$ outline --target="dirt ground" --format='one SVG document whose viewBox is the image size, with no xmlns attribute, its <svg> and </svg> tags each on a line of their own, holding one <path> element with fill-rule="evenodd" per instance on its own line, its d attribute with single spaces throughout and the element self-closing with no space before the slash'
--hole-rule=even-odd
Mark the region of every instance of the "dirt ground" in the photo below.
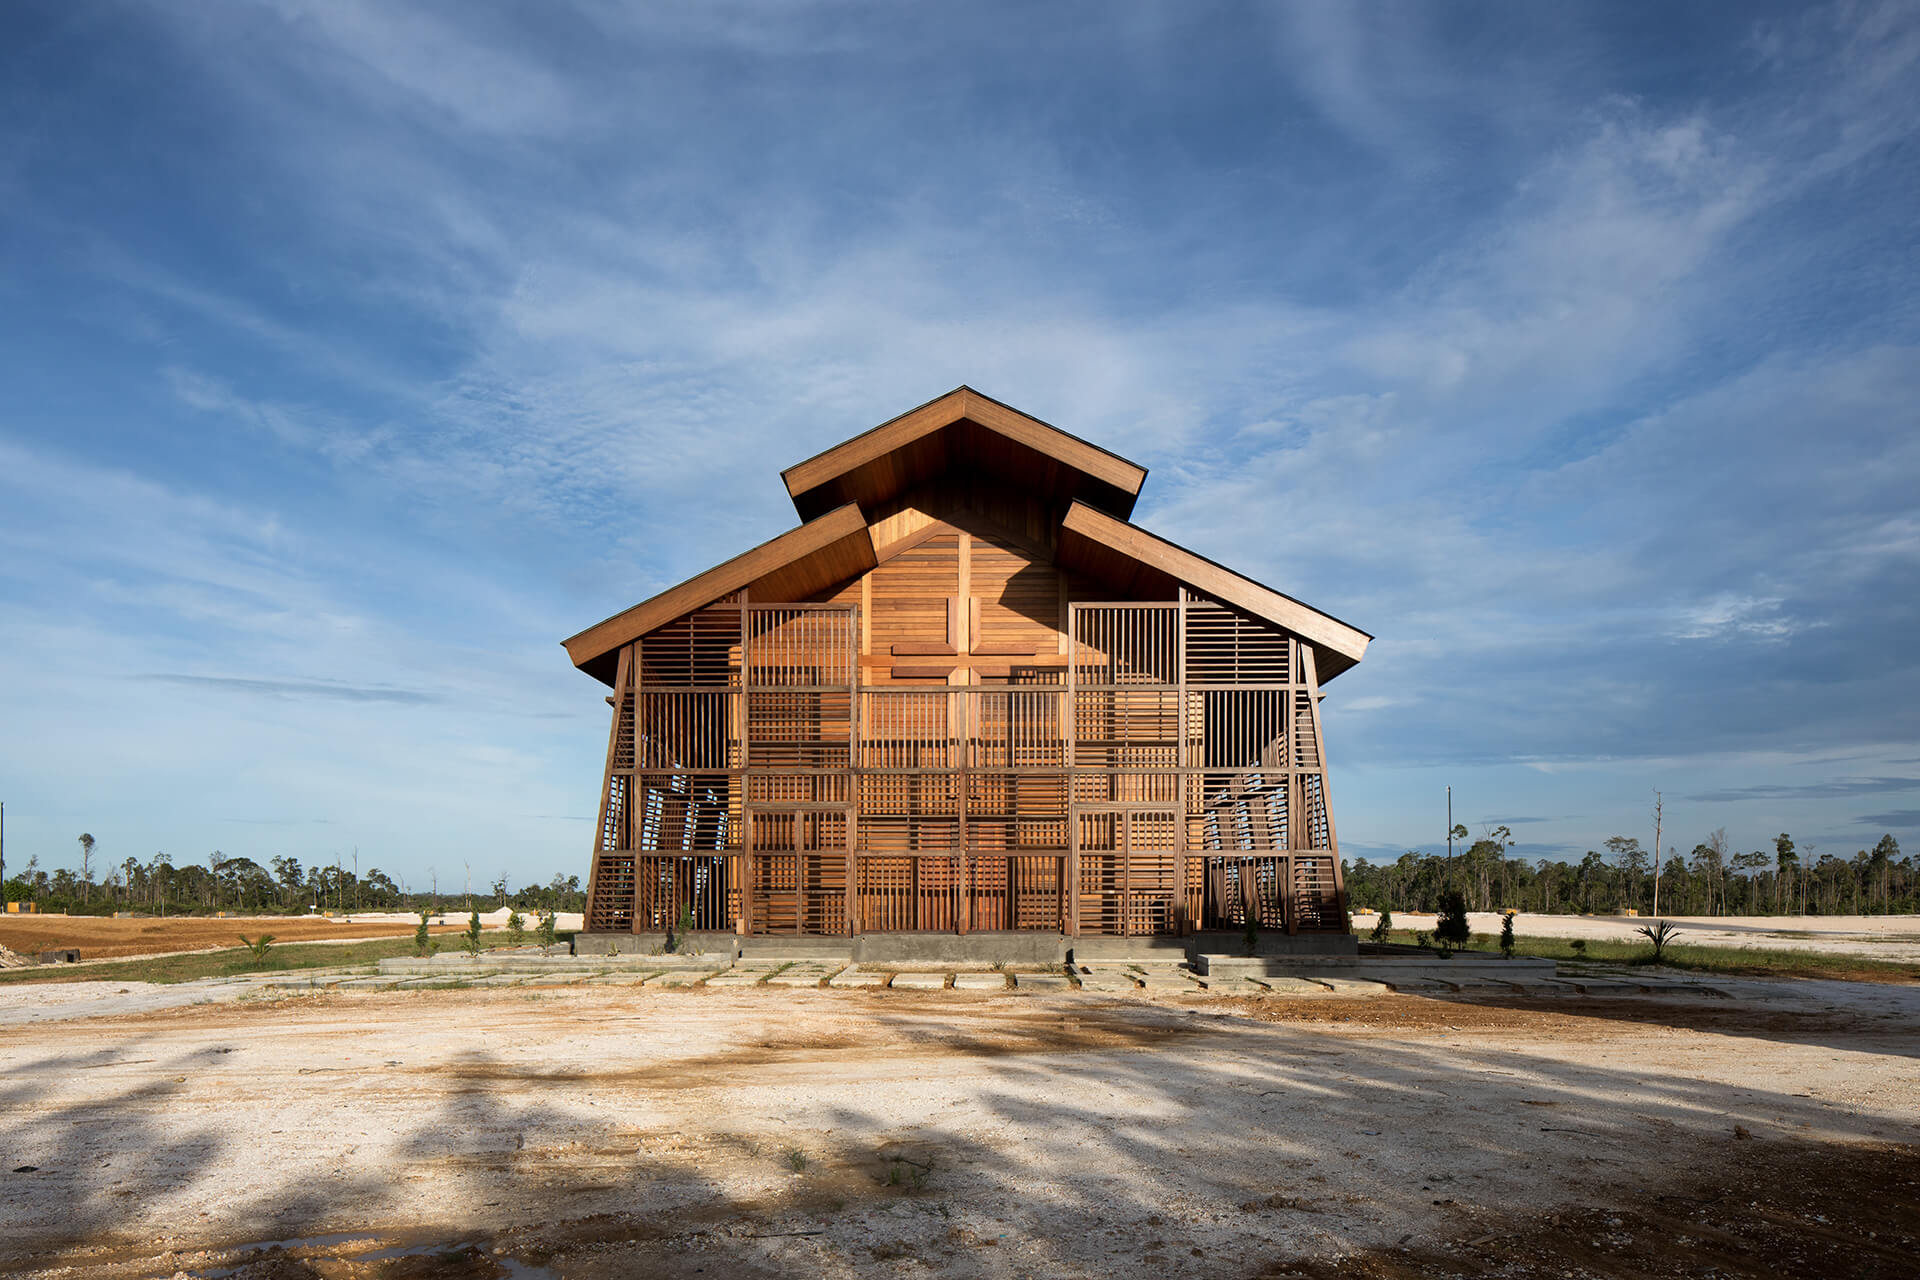
<svg viewBox="0 0 1920 1280">
<path fill-rule="evenodd" d="M 0 1050 L 0 1270 L 66 1276 L 1169 1276 L 1912 1276 L 1920 1192 L 1920 988 L 1742 982 L 1736 996 L 1274 1000 L 891 992 L 591 988 L 389 992 L 189 1006 L 93 1017 L 79 991 L 62 1021 L 9 1026 Z"/>
<path fill-rule="evenodd" d="M 411 935 L 418 924 L 417 917 L 363 918 L 353 923 L 321 917 L 184 917 L 161 919 L 0 915 L 0 944 L 25 954 L 63 948 L 80 948 L 83 961 L 163 954 L 239 946 L 240 935 L 255 936 L 266 931 L 283 943 Z M 451 924 L 431 932 L 456 931 Z"/>
</svg>

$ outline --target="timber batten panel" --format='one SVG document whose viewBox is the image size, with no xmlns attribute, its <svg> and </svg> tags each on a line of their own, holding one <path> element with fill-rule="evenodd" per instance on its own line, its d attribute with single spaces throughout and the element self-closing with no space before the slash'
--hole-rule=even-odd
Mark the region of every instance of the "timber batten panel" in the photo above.
<svg viewBox="0 0 1920 1280">
<path fill-rule="evenodd" d="M 1219 929 L 1345 930 L 1346 916 L 1320 716 L 1320 676 L 1358 662 L 1366 634 L 1124 522 L 1144 471 L 1017 414 L 976 438 L 983 398 L 972 392 L 888 436 L 901 420 L 786 473 L 796 503 L 855 498 L 799 528 L 568 641 L 575 663 L 615 685 L 601 811 L 589 880 L 588 931 L 652 933 L 681 929 L 767 934 L 1012 930 L 1136 936 Z M 1097 483 L 1130 492 L 1099 510 L 1085 496 Z M 962 461 L 948 454 L 957 439 L 977 448 Z M 1029 456 L 1041 444 L 1058 454 L 1042 465 Z"/>
</svg>

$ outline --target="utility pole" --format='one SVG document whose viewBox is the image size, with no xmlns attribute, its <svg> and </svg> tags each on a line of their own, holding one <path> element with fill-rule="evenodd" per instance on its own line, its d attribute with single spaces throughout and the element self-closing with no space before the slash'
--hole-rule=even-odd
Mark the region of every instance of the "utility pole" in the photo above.
<svg viewBox="0 0 1920 1280">
<path fill-rule="evenodd" d="M 1660 848 L 1662 836 L 1663 802 L 1661 793 L 1656 789 L 1656 803 L 1654 813 L 1656 827 L 1654 847 L 1654 875 L 1653 916 L 1657 919 L 1659 915 L 1659 893 L 1662 869 Z"/>
<path fill-rule="evenodd" d="M 1448 858 L 1450 864 L 1453 856 L 1453 835 L 1454 825 L 1451 804 L 1451 788 L 1449 784 L 1446 788 L 1447 810 L 1448 847 Z"/>
<path fill-rule="evenodd" d="M 4 830 L 4 802 L 0 800 L 0 899 L 4 899 L 5 895 Z M 0 912 L 4 912 L 5 908 L 4 904 L 0 902 Z"/>
</svg>

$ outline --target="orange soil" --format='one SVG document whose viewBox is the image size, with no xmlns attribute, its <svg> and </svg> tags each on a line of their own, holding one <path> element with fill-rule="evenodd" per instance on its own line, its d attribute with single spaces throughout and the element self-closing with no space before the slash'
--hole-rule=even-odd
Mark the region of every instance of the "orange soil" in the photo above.
<svg viewBox="0 0 1920 1280">
<path fill-rule="evenodd" d="M 0 944 L 27 955 L 59 948 L 79 948 L 83 960 L 142 956 L 240 945 L 240 935 L 255 936 L 265 931 L 282 943 L 411 935 L 417 925 L 408 921 L 346 923 L 321 917 L 261 917 L 137 919 L 11 915 L 0 917 Z M 455 926 L 434 929 L 435 933 L 458 932 Z"/>
</svg>

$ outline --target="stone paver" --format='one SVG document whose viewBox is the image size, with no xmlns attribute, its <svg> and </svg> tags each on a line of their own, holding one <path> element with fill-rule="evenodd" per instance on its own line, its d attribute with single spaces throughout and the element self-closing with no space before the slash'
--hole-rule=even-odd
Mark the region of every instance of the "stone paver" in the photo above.
<svg viewBox="0 0 1920 1280">
<path fill-rule="evenodd" d="M 1369 980 L 1328 976 L 1316 978 L 1312 980 L 1330 988 L 1335 994 L 1347 996 L 1372 996 L 1388 994 L 1390 989 L 1386 983 Z"/>
<path fill-rule="evenodd" d="M 707 981 L 707 986 L 724 988 L 752 986 L 758 985 L 769 976 L 771 970 L 763 968 L 735 968 L 717 973 Z"/>
<path fill-rule="evenodd" d="M 655 974 L 618 973 L 595 975 L 587 980 L 587 985 L 604 986 L 640 986 Z"/>
<path fill-rule="evenodd" d="M 811 988 L 819 986 L 821 982 L 831 976 L 833 969 L 811 966 L 797 966 L 776 974 L 767 980 L 767 985 L 775 987 L 798 988 Z"/>
<path fill-rule="evenodd" d="M 834 976 L 828 983 L 829 987 L 841 989 L 856 988 L 874 988 L 886 986 L 890 975 L 884 972 L 867 971 L 854 968 L 849 968 Z"/>
<path fill-rule="evenodd" d="M 1088 992 L 1108 994 L 1133 993 L 1141 989 L 1132 976 L 1120 971 L 1104 970 L 1081 973 L 1079 978 L 1081 989 Z"/>
<path fill-rule="evenodd" d="M 922 973 L 897 973 L 890 986 L 896 990 L 929 990 L 945 988 L 948 974 L 940 973 Z"/>
<path fill-rule="evenodd" d="M 1017 989 L 1030 992 L 1051 991 L 1062 991 L 1071 989 L 1071 984 L 1066 976 L 1059 974 L 1020 974 L 1015 977 Z"/>
<path fill-rule="evenodd" d="M 979 991 L 1003 991 L 1007 989 L 1007 979 L 1005 973 L 990 972 L 986 973 L 959 973 L 954 976 L 953 986 L 956 990 Z"/>
<path fill-rule="evenodd" d="M 718 971 L 710 969 L 684 969 L 665 972 L 649 982 L 649 986 L 676 988 L 690 986 L 704 982 Z"/>
</svg>

